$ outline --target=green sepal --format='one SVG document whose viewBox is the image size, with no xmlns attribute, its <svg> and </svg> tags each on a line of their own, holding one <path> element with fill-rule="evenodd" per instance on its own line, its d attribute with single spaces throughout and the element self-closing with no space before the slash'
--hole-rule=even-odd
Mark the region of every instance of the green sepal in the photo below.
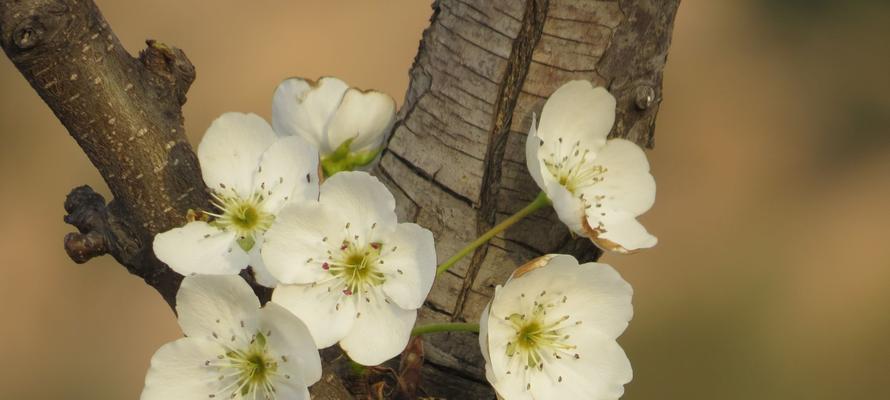
<svg viewBox="0 0 890 400">
<path fill-rule="evenodd" d="M 335 151 L 321 158 L 321 164 L 325 177 L 329 177 L 339 172 L 346 171 L 352 171 L 368 165 L 374 162 L 383 150 L 383 146 L 371 151 L 353 153 L 348 149 L 355 138 L 350 138 L 339 145 Z"/>
</svg>

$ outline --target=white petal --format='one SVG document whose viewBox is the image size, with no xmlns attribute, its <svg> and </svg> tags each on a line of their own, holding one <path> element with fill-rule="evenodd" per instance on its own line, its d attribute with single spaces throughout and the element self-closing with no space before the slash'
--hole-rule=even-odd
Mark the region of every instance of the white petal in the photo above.
<svg viewBox="0 0 890 400">
<path fill-rule="evenodd" d="M 255 233 L 254 238 L 255 242 L 253 247 L 249 253 L 251 270 L 255 279 L 260 285 L 271 288 L 274 288 L 279 282 L 268 270 L 262 258 L 261 251 L 265 243 L 264 235 L 260 233 Z"/>
<path fill-rule="evenodd" d="M 392 303 L 385 302 L 380 293 L 369 292 L 371 302 L 359 301 L 360 316 L 356 319 L 354 325 L 348 334 L 339 344 L 352 360 L 360 364 L 369 366 L 378 365 L 400 354 L 407 346 L 417 314 L 417 310 L 405 310 Z"/>
<path fill-rule="evenodd" d="M 278 358 L 279 373 L 290 375 L 292 380 L 297 378 L 304 388 L 320 380 L 322 372 L 320 357 L 310 332 L 304 323 L 290 312 L 278 304 L 270 301 L 260 312 L 259 324 L 261 332 L 273 332 L 267 339 L 270 353 Z"/>
<path fill-rule="evenodd" d="M 580 199 L 573 196 L 574 195 L 561 185 L 548 173 L 543 176 L 543 181 L 545 185 L 544 191 L 552 202 L 552 205 L 559 219 L 567 226 L 570 231 L 580 235 L 585 235 L 582 224 L 584 217 L 584 204 Z"/>
<path fill-rule="evenodd" d="M 354 299 L 347 297 L 335 288 L 325 285 L 279 285 L 273 292 L 272 301 L 279 304 L 295 315 L 306 324 L 318 348 L 326 348 L 336 343 L 346 336 L 355 322 L 356 309 Z"/>
<path fill-rule="evenodd" d="M 489 351 L 488 336 L 488 320 L 490 316 L 489 314 L 491 303 L 489 302 L 485 307 L 480 315 L 480 323 L 479 321 L 480 328 L 478 337 L 480 345 L 481 352 L 486 363 L 486 365 L 490 363 Z M 499 286 L 494 290 L 497 291 L 500 286 Z"/>
<path fill-rule="evenodd" d="M 560 360 L 550 357 L 543 372 L 533 371 L 528 380 L 520 373 L 499 376 L 493 384 L 499 395 L 507 400 L 522 399 L 575 399 L 614 400 L 620 398 L 624 391 L 623 386 L 632 379 L 632 371 L 629 361 L 620 346 L 612 339 L 597 333 L 592 333 L 579 339 L 576 350 L 581 354 L 580 358 L 564 357 Z"/>
<path fill-rule="evenodd" d="M 554 152 L 559 144 L 558 138 L 562 138 L 563 142 L 569 146 L 579 142 L 582 149 L 586 149 L 596 153 L 603 145 L 614 123 L 616 103 L 615 98 L 607 91 L 601 87 L 594 88 L 590 82 L 581 80 L 575 80 L 567 83 L 557 89 L 546 102 L 542 112 L 541 120 L 537 130 L 537 135 L 545 141 L 544 147 L 546 152 Z"/>
<path fill-rule="evenodd" d="M 529 132 L 526 138 L 526 159 L 527 167 L 533 179 L 540 189 L 545 189 L 545 185 L 543 181 L 542 174 L 541 160 L 539 156 L 540 143 L 541 141 L 537 134 L 537 118 L 533 113 L 533 117 Z"/>
<path fill-rule="evenodd" d="M 276 384 L 276 390 L 277 398 L 291 400 L 310 400 L 310 393 L 307 386 L 299 383 L 294 379 L 287 380 L 285 379 L 280 379 Z"/>
<path fill-rule="evenodd" d="M 511 285 L 524 279 L 531 285 L 525 291 L 558 290 L 565 298 L 566 302 L 556 302 L 552 310 L 553 315 L 570 315 L 573 321 L 580 320 L 584 322 L 580 327 L 585 333 L 591 330 L 597 331 L 611 338 L 617 338 L 626 328 L 633 314 L 633 310 L 631 302 L 633 291 L 631 287 L 614 268 L 606 264 L 592 262 L 579 265 L 574 257 L 567 255 L 555 255 L 545 267 L 534 270 L 519 278 L 511 279 Z"/>
<path fill-rule="evenodd" d="M 584 192 L 585 198 L 592 201 L 602 195 L 602 200 L 595 202 L 608 209 L 628 211 L 636 216 L 648 211 L 655 201 L 656 187 L 654 179 L 649 171 L 649 164 L 642 149 L 632 142 L 622 139 L 612 139 L 607 142 L 592 163 L 606 168 L 602 181 L 588 187 Z"/>
<path fill-rule="evenodd" d="M 215 119 L 202 138 L 197 150 L 197 155 L 200 162 L 203 178 L 207 186 L 218 191 L 234 190 L 239 196 L 245 198 L 250 195 L 253 187 L 253 179 L 262 155 L 275 141 L 275 133 L 264 119 L 254 114 L 227 113 Z"/>
<path fill-rule="evenodd" d="M 354 171 L 350 172 L 340 172 L 327 179 L 321 187 L 320 202 L 334 210 L 341 215 L 343 220 L 347 221 L 352 229 L 357 230 L 369 229 L 375 223 L 380 229 L 393 228 L 397 222 L 394 197 L 384 185 L 376 178 L 364 172 Z"/>
<path fill-rule="evenodd" d="M 156 235 L 153 242 L 153 249 L 158 259 L 165 263 L 172 269 L 181 275 L 204 274 L 236 274 L 247 266 L 249 257 L 235 242 L 236 234 L 216 228 L 203 221 L 193 221 L 180 228 L 176 228 Z"/>
<path fill-rule="evenodd" d="M 604 249 L 625 253 L 640 249 L 654 247 L 657 243 L 657 238 L 651 235 L 635 218 L 633 214 L 625 211 L 592 208 L 588 209 L 587 222 L 591 228 L 589 236 L 595 244 Z"/>
<path fill-rule="evenodd" d="M 488 381 L 493 384 L 496 379 L 491 364 L 491 358 L 489 354 L 489 346 L 488 323 L 490 316 L 490 311 L 491 303 L 489 302 L 481 313 L 479 322 L 480 328 L 478 339 L 480 344 L 481 353 L 485 362 L 485 376 Z M 495 289 L 495 293 L 493 297 L 497 297 L 497 292 L 501 287 L 499 284 Z"/>
<path fill-rule="evenodd" d="M 184 279 L 177 295 L 177 311 L 179 324 L 185 334 L 190 337 L 230 342 L 233 336 L 237 340 L 248 339 L 254 333 L 248 328 L 254 326 L 260 303 L 250 286 L 238 275 L 194 275 Z"/>
<path fill-rule="evenodd" d="M 271 145 L 263 155 L 258 172 L 255 177 L 253 191 L 262 192 L 265 198 L 262 204 L 263 209 L 268 213 L 276 214 L 287 201 L 299 201 L 316 200 L 318 196 L 318 152 L 314 147 L 304 140 L 296 136 L 282 137 Z"/>
<path fill-rule="evenodd" d="M 613 339 L 597 333 L 587 333 L 580 337 L 574 335 L 576 348 L 579 358 L 565 357 L 559 360 L 551 359 L 551 375 L 556 374 L 555 377 L 544 374 L 533 375 L 531 392 L 539 399 L 567 399 L 572 398 L 583 399 L 618 399 L 624 394 L 623 385 L 632 380 L 632 370 L 629 360 L 620 345 Z M 558 382 L 559 375 L 563 378 L 562 382 Z"/>
<path fill-rule="evenodd" d="M 328 257 L 326 251 L 332 243 L 341 243 L 344 238 L 344 229 L 339 216 L 328 207 L 316 202 L 292 203 L 283 208 L 270 229 L 266 232 L 262 252 L 262 256 L 268 270 L 278 280 L 287 284 L 315 282 L 330 276 L 330 273 L 322 268 L 322 264 Z"/>
<path fill-rule="evenodd" d="M 488 379 L 492 384 L 510 374 L 506 373 L 511 365 L 511 359 L 506 355 L 508 354 L 507 347 L 509 343 L 515 340 L 516 332 L 512 325 L 504 319 L 515 313 L 527 313 L 531 308 L 526 309 L 515 299 L 511 297 L 505 301 L 504 293 L 499 293 L 490 306 L 490 311 L 487 323 L 488 349 L 488 363 L 490 366 L 492 376 Z M 507 301 L 515 304 L 503 304 Z M 533 293 L 527 295 L 534 297 Z M 504 288 L 500 288 L 502 292 Z"/>
<path fill-rule="evenodd" d="M 336 78 L 326 77 L 314 82 L 299 78 L 293 78 L 283 81 L 276 90 L 273 99 L 272 121 L 275 131 L 283 135 L 298 135 L 315 145 L 324 155 L 334 150 L 329 145 L 326 136 L 327 127 L 348 88 L 347 84 Z"/>
<path fill-rule="evenodd" d="M 341 103 L 331 120 L 328 130 L 328 138 L 331 148 L 335 149 L 341 144 L 352 137 L 354 140 L 349 147 L 352 152 L 373 151 L 380 147 L 391 129 L 395 119 L 395 100 L 390 96 L 381 92 L 373 91 L 364 92 L 350 87 L 345 94 Z"/>
<path fill-rule="evenodd" d="M 151 364 L 146 376 L 145 385 L 140 397 L 141 400 L 200 399 L 206 399 L 211 394 L 218 394 L 219 385 L 216 371 L 203 365 L 208 360 L 214 360 L 218 355 L 226 353 L 221 345 L 209 340 L 190 338 L 182 338 L 161 347 L 152 357 Z"/>
<path fill-rule="evenodd" d="M 385 274 L 386 279 L 381 288 L 396 304 L 405 309 L 416 309 L 421 307 L 432 287 L 436 271 L 437 259 L 433 235 L 429 230 L 412 223 L 403 223 L 398 225 L 393 234 L 386 239 L 382 246 L 381 252 L 384 263 L 379 265 L 379 270 Z"/>
</svg>

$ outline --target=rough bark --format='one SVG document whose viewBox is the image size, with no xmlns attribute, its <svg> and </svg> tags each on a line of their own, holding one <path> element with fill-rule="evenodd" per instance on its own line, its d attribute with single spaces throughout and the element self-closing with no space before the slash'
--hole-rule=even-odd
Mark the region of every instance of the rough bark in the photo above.
<svg viewBox="0 0 890 400">
<path fill-rule="evenodd" d="M 609 1 L 575 0 L 444 0 L 434 3 L 434 13 L 410 73 L 411 83 L 391 143 L 377 171 L 396 193 L 399 216 L 430 228 L 436 235 L 440 259 L 445 259 L 467 242 L 531 200 L 538 191 L 525 170 L 523 143 L 532 115 L 555 88 L 569 79 L 588 79 L 609 88 L 618 99 L 618 117 L 613 134 L 651 147 L 672 23 L 679 0 L 631 0 Z M 157 290 L 172 307 L 181 277 L 156 259 L 150 248 L 153 235 L 184 223 L 189 209 L 205 209 L 209 203 L 195 155 L 185 137 L 181 109 L 196 71 L 182 51 L 150 40 L 137 58 L 127 53 L 91 0 L 0 0 L 0 46 L 57 116 L 103 176 L 115 198 L 109 203 L 87 186 L 74 189 L 65 201 L 66 220 L 80 231 L 65 236 L 65 251 L 80 264 L 98 255 L 109 254 Z M 421 321 L 476 320 L 492 291 L 516 265 L 540 253 L 565 252 L 591 260 L 600 254 L 589 242 L 574 240 L 551 213 L 540 212 L 476 251 L 438 280 L 420 316 Z M 394 395 L 409 399 L 415 394 L 449 398 L 494 398 L 485 382 L 476 337 L 465 334 L 430 335 L 422 349 L 415 343 L 409 363 L 402 363 Z M 323 352 L 327 364 L 323 381 L 313 387 L 314 399 L 350 398 L 343 383 L 351 380 L 335 350 Z M 268 299 L 269 291 L 253 286 L 262 299 Z M 415 373 L 421 360 L 426 360 L 421 374 Z"/>
<path fill-rule="evenodd" d="M 428 227 L 435 233 L 440 260 L 446 258 L 468 242 L 532 200 L 539 190 L 526 171 L 523 144 L 534 112 L 539 112 L 547 95 L 570 79 L 586 79 L 608 88 L 618 99 L 618 116 L 612 136 L 628 138 L 645 147 L 653 146 L 654 122 L 661 96 L 662 71 L 665 63 L 673 21 L 680 0 L 642 0 L 602 1 L 555 0 L 500 1 L 442 0 L 434 4 L 434 13 L 411 71 L 411 83 L 395 131 L 378 170 L 396 194 L 400 217 Z M 501 284 L 515 267 L 542 253 L 571 253 L 583 260 L 595 260 L 601 253 L 586 240 L 575 240 L 551 211 L 538 213 L 512 228 L 452 268 L 437 281 L 421 314 L 420 321 L 477 321 L 496 284 Z M 426 340 L 422 390 L 428 395 L 449 398 L 494 398 L 484 379 L 483 363 L 475 336 L 457 333 L 431 336 Z"/>
</svg>

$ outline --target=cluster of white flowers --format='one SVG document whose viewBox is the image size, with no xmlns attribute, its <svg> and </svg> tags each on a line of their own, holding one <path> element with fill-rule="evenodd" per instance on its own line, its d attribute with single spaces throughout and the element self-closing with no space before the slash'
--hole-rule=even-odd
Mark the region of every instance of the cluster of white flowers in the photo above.
<svg viewBox="0 0 890 400">
<path fill-rule="evenodd" d="M 227 398 L 236 399 L 309 399 L 308 387 L 321 378 L 318 350 L 338 343 L 351 360 L 363 365 L 377 365 L 402 353 L 436 275 L 437 256 L 432 232 L 412 223 L 398 223 L 393 196 L 378 179 L 364 171 L 380 157 L 395 118 L 395 101 L 384 93 L 358 90 L 333 77 L 314 82 L 294 77 L 283 82 L 274 93 L 272 126 L 255 114 L 227 113 L 212 122 L 197 150 L 203 177 L 213 199 L 212 209 L 199 212 L 186 225 L 157 235 L 153 244 L 156 256 L 185 278 L 176 299 L 179 322 L 187 337 L 163 346 L 153 357 L 142 400 Z M 619 398 L 632 375 L 629 361 L 616 341 L 632 317 L 631 288 L 608 264 L 580 263 L 569 255 L 547 255 L 518 268 L 496 292 L 480 318 L 479 331 L 487 378 L 502 399 Z M 604 249 L 625 253 L 655 245 L 656 241 L 635 219 L 654 203 L 655 185 L 642 149 L 623 139 L 606 140 L 615 118 L 615 100 L 608 92 L 585 81 L 571 81 L 555 92 L 544 106 L 540 125 L 533 121 L 526 152 L 529 171 L 570 230 Z M 259 284 L 273 288 L 272 301 L 262 307 L 248 284 L 237 275 L 247 267 Z"/>
</svg>

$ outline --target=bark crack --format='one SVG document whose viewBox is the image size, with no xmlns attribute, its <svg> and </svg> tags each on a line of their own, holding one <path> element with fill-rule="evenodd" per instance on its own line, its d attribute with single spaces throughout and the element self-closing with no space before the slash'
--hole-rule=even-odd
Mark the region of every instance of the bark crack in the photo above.
<svg viewBox="0 0 890 400">
<path fill-rule="evenodd" d="M 477 234 L 481 234 L 490 229 L 495 223 L 498 196 L 501 183 L 502 164 L 512 121 L 513 113 L 530 67 L 534 51 L 542 35 L 550 0 L 528 0 L 525 5 L 525 10 L 520 31 L 514 40 L 504 76 L 500 85 L 492 116 L 492 125 L 489 135 L 482 181 L 479 208 L 477 214 Z M 470 290 L 482 265 L 488 250 L 488 246 L 482 246 L 474 252 L 461 288 L 458 294 L 452 319 L 460 318 Z"/>
</svg>

